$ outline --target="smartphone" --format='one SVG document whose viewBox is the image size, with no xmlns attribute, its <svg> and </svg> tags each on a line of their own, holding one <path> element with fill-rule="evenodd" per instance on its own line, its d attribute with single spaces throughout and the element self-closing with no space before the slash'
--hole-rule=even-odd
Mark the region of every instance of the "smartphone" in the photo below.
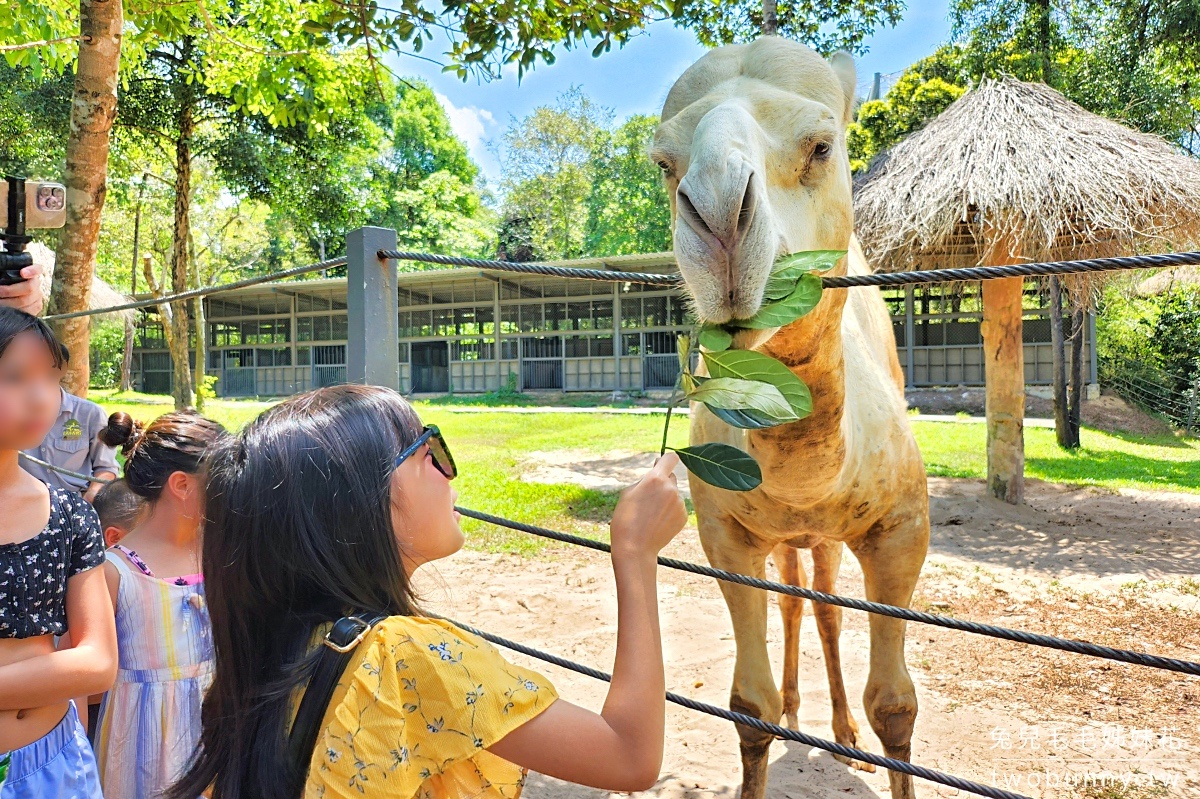
<svg viewBox="0 0 1200 799">
<path fill-rule="evenodd" d="M 65 223 L 66 211 L 65 186 L 59 183 L 35 181 L 30 180 L 25 182 L 26 214 L 25 225 L 27 229 L 61 228 Z M 9 188 L 7 180 L 0 180 L 0 226 L 6 225 L 8 221 Z"/>
</svg>

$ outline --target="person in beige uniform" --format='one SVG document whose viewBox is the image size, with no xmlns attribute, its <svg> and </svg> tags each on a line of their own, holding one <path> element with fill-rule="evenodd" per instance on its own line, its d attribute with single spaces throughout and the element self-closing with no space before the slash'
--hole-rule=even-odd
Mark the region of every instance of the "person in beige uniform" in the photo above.
<svg viewBox="0 0 1200 799">
<path fill-rule="evenodd" d="M 61 410 L 53 427 L 40 446 L 24 453 L 56 466 L 104 480 L 116 479 L 118 470 L 115 448 L 104 444 L 98 437 L 108 424 L 106 412 L 97 404 L 62 390 Z M 101 487 L 101 483 L 92 483 L 48 469 L 25 458 L 20 458 L 21 464 L 26 471 L 51 486 L 82 494 L 90 502 Z"/>
</svg>

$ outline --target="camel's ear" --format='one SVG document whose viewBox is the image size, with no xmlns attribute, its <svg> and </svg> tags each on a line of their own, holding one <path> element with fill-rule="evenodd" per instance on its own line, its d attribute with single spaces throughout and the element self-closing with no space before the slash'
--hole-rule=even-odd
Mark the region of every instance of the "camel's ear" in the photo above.
<svg viewBox="0 0 1200 799">
<path fill-rule="evenodd" d="M 852 56 L 845 52 L 837 52 L 830 58 L 830 66 L 841 84 L 845 98 L 845 109 L 844 116 L 845 122 L 849 123 L 852 119 L 857 84 L 856 79 L 856 70 Z"/>
</svg>

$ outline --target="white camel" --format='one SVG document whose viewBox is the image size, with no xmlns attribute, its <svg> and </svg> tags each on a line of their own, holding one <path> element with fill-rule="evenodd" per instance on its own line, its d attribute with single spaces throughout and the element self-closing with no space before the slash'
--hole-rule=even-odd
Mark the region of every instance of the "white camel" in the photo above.
<svg viewBox="0 0 1200 799">
<path fill-rule="evenodd" d="M 763 577 L 767 555 L 773 552 L 785 580 L 805 585 L 795 548 L 810 548 L 814 563 L 813 589 L 833 593 L 845 544 L 860 562 L 869 600 L 908 606 L 929 545 L 928 499 L 924 467 L 906 417 L 903 383 L 888 312 L 877 289 L 828 290 L 816 310 L 782 329 L 738 332 L 733 347 L 758 350 L 782 361 L 813 390 L 814 413 L 799 422 L 765 430 L 743 431 L 726 425 L 701 406 L 692 407 L 691 443 L 724 442 L 749 451 L 763 468 L 763 485 L 749 493 L 735 493 L 691 481 L 701 538 L 709 561 L 718 568 Z M 821 249 L 850 250 L 832 274 L 870 272 L 853 234 L 851 179 L 844 136 L 854 100 L 855 72 L 851 58 L 839 53 L 828 63 L 807 47 L 775 37 L 764 37 L 751 44 L 722 47 L 704 56 L 680 77 L 667 97 L 651 154 L 664 172 L 672 204 L 675 254 L 701 320 L 712 324 L 752 316 L 760 307 L 769 272 L 778 255 Z M 783 696 L 774 683 L 766 645 L 767 595 L 759 590 L 721 583 L 734 625 L 737 653 L 730 707 L 776 723 L 785 711 L 792 728 L 798 723 L 797 653 L 802 601 L 784 597 L 785 659 Z M 870 618 L 870 668 L 864 695 L 865 712 L 887 755 L 908 760 L 918 701 L 904 661 L 905 622 L 872 614 Z M 839 652 L 840 608 L 817 604 L 813 607 L 824 651 L 837 742 L 862 747 L 843 686 Z M 766 788 L 769 736 L 740 727 L 744 799 L 762 799 Z M 913 798 L 912 778 L 894 772 L 889 775 L 893 799 Z"/>
</svg>

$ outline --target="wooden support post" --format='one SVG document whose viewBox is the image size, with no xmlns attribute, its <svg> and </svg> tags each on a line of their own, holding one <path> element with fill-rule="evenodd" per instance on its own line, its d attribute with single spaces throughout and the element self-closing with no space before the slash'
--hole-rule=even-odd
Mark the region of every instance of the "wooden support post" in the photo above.
<svg viewBox="0 0 1200 799">
<path fill-rule="evenodd" d="M 1051 276 L 1049 280 L 1049 316 L 1052 346 L 1053 408 L 1057 441 L 1060 447 L 1069 448 L 1073 446 L 1071 439 L 1068 418 L 1067 383 L 1067 372 L 1061 284 L 1058 276 Z"/>
<path fill-rule="evenodd" d="M 1024 351 L 1022 336 L 1022 278 L 1006 278 L 982 281 L 983 318 L 982 327 L 986 385 L 987 457 L 988 468 L 987 485 L 991 495 L 1012 504 L 1022 504 L 1024 456 L 1023 425 L 1025 396 Z M 986 261 L 990 266 L 1016 263 L 1019 247 L 1012 241 L 991 248 L 990 256 Z"/>
<path fill-rule="evenodd" d="M 1072 448 L 1078 448 L 1081 444 L 1080 432 L 1081 424 L 1081 410 L 1084 387 L 1084 341 L 1086 333 L 1086 322 L 1084 308 L 1077 297 L 1072 296 L 1070 304 L 1072 312 L 1071 363 L 1068 422 Z"/>
<path fill-rule="evenodd" d="M 351 231 L 347 236 L 347 311 L 348 315 L 347 382 L 383 386 L 399 391 L 398 308 L 397 262 L 377 257 L 378 250 L 396 248 L 396 232 L 390 229 L 367 227 Z"/>
</svg>

